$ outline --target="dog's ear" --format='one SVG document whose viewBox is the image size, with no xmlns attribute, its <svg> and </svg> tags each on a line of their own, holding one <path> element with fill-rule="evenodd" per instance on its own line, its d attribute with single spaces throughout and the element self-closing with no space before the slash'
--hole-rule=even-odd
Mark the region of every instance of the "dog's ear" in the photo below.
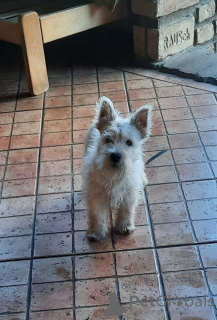
<svg viewBox="0 0 217 320">
<path fill-rule="evenodd" d="M 111 124 L 111 122 L 115 120 L 118 115 L 118 113 L 115 109 L 112 102 L 109 98 L 105 97 L 101 97 L 98 102 L 96 106 L 96 112 L 95 121 L 96 127 L 101 133 L 107 127 Z"/>
<path fill-rule="evenodd" d="M 131 116 L 130 123 L 135 126 L 140 133 L 143 140 L 147 140 L 151 132 L 152 120 L 152 107 L 149 105 L 145 105 L 136 110 Z"/>
</svg>

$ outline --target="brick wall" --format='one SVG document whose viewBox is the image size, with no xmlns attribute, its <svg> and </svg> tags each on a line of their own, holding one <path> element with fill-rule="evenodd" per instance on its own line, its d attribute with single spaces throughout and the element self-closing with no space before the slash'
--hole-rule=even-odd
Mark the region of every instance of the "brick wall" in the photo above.
<svg viewBox="0 0 217 320">
<path fill-rule="evenodd" d="M 161 60 L 169 56 L 180 52 L 192 46 L 209 46 L 214 53 L 217 49 L 217 7 L 217 0 L 135 0 L 131 0 L 131 4 L 132 10 L 135 15 L 134 38 L 134 47 L 136 58 L 140 61 L 149 58 L 156 61 Z"/>
</svg>

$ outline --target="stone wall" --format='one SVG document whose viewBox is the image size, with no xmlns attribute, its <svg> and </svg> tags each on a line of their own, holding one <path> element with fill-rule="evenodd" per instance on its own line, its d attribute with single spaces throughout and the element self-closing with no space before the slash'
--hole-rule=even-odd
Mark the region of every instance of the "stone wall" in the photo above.
<svg viewBox="0 0 217 320">
<path fill-rule="evenodd" d="M 209 46 L 211 51 L 216 52 L 217 50 L 217 0 L 131 0 L 131 5 L 132 11 L 135 15 L 134 36 L 134 49 L 137 61 L 141 61 L 148 58 L 156 61 L 164 59 L 169 56 L 180 52 L 190 47 L 200 45 Z"/>
</svg>

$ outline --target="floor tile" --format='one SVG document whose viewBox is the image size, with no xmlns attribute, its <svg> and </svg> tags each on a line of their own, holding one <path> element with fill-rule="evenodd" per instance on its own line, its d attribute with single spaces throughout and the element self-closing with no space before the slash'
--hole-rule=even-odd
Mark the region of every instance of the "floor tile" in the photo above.
<svg viewBox="0 0 217 320">
<path fill-rule="evenodd" d="M 54 147 L 45 147 L 41 148 L 41 161 L 46 161 L 65 160 L 70 159 L 71 151 L 71 146 L 60 146 L 56 147 L 56 146 Z"/>
<path fill-rule="evenodd" d="M 115 234 L 114 239 L 114 243 L 115 249 L 120 250 L 131 249 L 140 248 L 144 248 L 152 247 L 151 239 L 150 234 L 149 227 L 147 226 L 137 226 L 135 231 L 129 235 L 125 235 Z"/>
<path fill-rule="evenodd" d="M 175 170 L 173 166 L 164 166 L 160 167 L 154 167 L 146 168 L 146 173 L 148 178 L 149 184 L 149 185 L 154 184 L 166 183 L 171 182 L 177 182 L 177 176 Z"/>
<path fill-rule="evenodd" d="M 71 174 L 71 165 L 70 160 L 59 160 L 61 161 L 56 161 L 42 162 L 41 165 L 40 172 L 40 176 L 43 177 L 48 176 L 46 177 L 53 176 L 60 176 L 64 175 Z"/>
<path fill-rule="evenodd" d="M 33 215 L 34 211 L 35 203 L 35 197 L 31 196 L 27 196 L 29 197 L 21 197 L 5 199 L 0 200 L 0 217 L 6 217 L 24 215 Z"/>
<path fill-rule="evenodd" d="M 217 161 L 213 161 L 212 163 L 211 161 L 211 167 L 213 171 L 214 176 L 217 177 Z"/>
<path fill-rule="evenodd" d="M 216 102 L 213 94 L 203 94 L 201 95 L 197 95 L 187 96 L 186 98 L 188 103 L 190 107 L 195 106 L 204 106 L 216 104 Z"/>
<path fill-rule="evenodd" d="M 53 319 L 62 320 L 70 320 L 74 319 L 73 316 L 73 311 L 70 309 L 67 309 L 63 310 L 46 311 L 32 312 L 30 315 L 30 320 L 43 320 L 41 319 L 48 320 L 55 320 Z"/>
<path fill-rule="evenodd" d="M 203 107 L 205 106 L 198 107 L 200 106 L 194 107 L 192 107 L 191 110 L 195 119 L 201 118 L 205 118 L 205 117 L 209 118 L 215 116 L 216 118 L 217 114 L 217 110 L 216 105 L 206 105 L 208 106 Z"/>
<path fill-rule="evenodd" d="M 169 203 L 151 204 L 150 206 L 150 210 L 151 218 L 153 223 L 163 223 L 187 221 L 188 220 L 186 212 L 187 211 L 183 202 L 172 202 L 174 203 Z"/>
<path fill-rule="evenodd" d="M 146 105 L 151 105 L 154 112 L 158 110 L 159 110 L 158 100 L 157 99 L 149 98 L 148 99 L 144 98 L 143 99 L 135 100 L 130 101 L 130 103 L 131 111 L 133 112 L 140 107 Z"/>
<path fill-rule="evenodd" d="M 182 183 L 182 186 L 186 200 L 194 200 L 206 198 L 210 198 L 217 197 L 217 186 L 215 181 L 210 180 L 207 180 L 203 181 L 197 181 Z"/>
<path fill-rule="evenodd" d="M 124 89 L 124 85 L 123 81 L 115 81 L 113 82 L 105 82 L 99 83 L 99 91 L 104 93 L 111 92 L 119 91 L 123 91 Z M 98 92 L 97 89 L 96 92 Z"/>
<path fill-rule="evenodd" d="M 59 97 L 66 96 L 70 96 L 71 94 L 71 86 L 59 86 L 57 87 L 50 87 L 46 93 L 46 97 L 53 97 L 57 96 Z"/>
<path fill-rule="evenodd" d="M 203 199 L 199 200 L 189 201 L 187 202 L 188 210 L 192 220 L 212 219 L 216 218 L 217 206 L 217 199 Z"/>
<path fill-rule="evenodd" d="M 32 237 L 30 236 L 24 236 L 20 237 L 12 237 L 4 238 L 0 239 L 0 260 L 6 260 L 17 259 L 30 258 L 31 252 L 31 247 Z"/>
<path fill-rule="evenodd" d="M 158 284 L 158 282 L 157 275 L 153 274 L 145 274 L 143 275 L 139 275 L 126 277 L 122 277 L 118 279 L 119 283 L 120 294 L 121 302 L 123 303 L 130 302 L 130 297 L 135 295 L 140 299 L 157 299 L 160 295 Z"/>
<path fill-rule="evenodd" d="M 188 222 L 179 222 L 175 223 L 163 224 L 158 224 L 154 226 L 154 232 L 157 246 L 162 246 L 180 244 L 191 244 L 194 242 L 190 225 Z"/>
<path fill-rule="evenodd" d="M 202 300 L 199 300 L 195 298 L 196 299 L 190 300 L 186 300 L 186 303 L 184 301 L 180 307 L 177 302 L 176 304 L 171 303 L 169 307 L 169 311 L 172 319 L 175 320 L 186 319 L 195 319 L 195 320 L 199 318 L 201 320 L 214 320 L 215 318 L 213 314 L 212 308 L 208 305 L 209 303 L 207 298 L 206 306 L 205 303 L 204 298 L 199 298 Z M 203 306 L 199 307 L 198 307 L 201 303 L 202 305 Z M 190 305 L 184 305 L 184 303 L 188 304 Z M 198 305 L 195 304 L 198 303 Z"/>
<path fill-rule="evenodd" d="M 73 173 L 76 174 L 81 174 L 82 170 L 82 168 L 83 162 L 81 158 L 77 158 L 79 159 L 74 159 L 73 162 Z"/>
<path fill-rule="evenodd" d="M 172 149 L 181 148 L 202 147 L 201 146 L 201 145 L 198 134 L 196 133 L 183 133 L 185 134 L 169 135 L 169 141 Z"/>
<path fill-rule="evenodd" d="M 37 284 L 41 283 L 56 282 L 71 281 L 72 279 L 72 258 L 70 257 L 54 257 L 56 258 L 35 259 L 33 262 L 32 282 Z"/>
<path fill-rule="evenodd" d="M 51 108 L 70 107 L 72 103 L 71 102 L 71 96 L 61 96 L 55 97 L 56 96 L 52 97 L 46 97 L 45 102 L 45 107 L 46 109 Z M 45 112 L 45 114 L 49 114 L 49 112 Z M 50 110 L 45 110 L 48 111 Z"/>
<path fill-rule="evenodd" d="M 17 102 L 16 111 L 24 111 L 33 110 L 42 109 L 43 107 L 43 100 L 41 99 L 27 99 L 23 100 L 18 100 Z"/>
<path fill-rule="evenodd" d="M 14 121 L 15 123 L 26 122 L 36 122 L 41 120 L 42 115 L 42 111 L 38 110 L 33 110 L 29 111 L 25 111 L 17 112 L 15 115 Z"/>
<path fill-rule="evenodd" d="M 0 113 L 0 123 L 1 125 L 8 124 L 12 124 L 13 122 L 14 113 Z"/>
<path fill-rule="evenodd" d="M 21 179 L 30 178 L 36 178 L 37 172 L 37 164 L 35 163 L 22 163 L 24 164 L 8 165 L 7 168 L 6 173 L 5 180 Z"/>
<path fill-rule="evenodd" d="M 123 72 L 121 71 L 112 70 L 114 71 L 107 73 L 100 73 L 98 74 L 99 80 L 99 82 L 117 81 L 121 81 L 123 78 Z"/>
<path fill-rule="evenodd" d="M 54 234 L 50 234 L 38 235 L 36 236 L 35 245 L 35 254 L 34 252 L 35 257 L 46 256 L 54 256 L 58 255 L 71 254 L 72 252 L 72 237 L 71 233 L 56 233 Z"/>
<path fill-rule="evenodd" d="M 32 294 L 31 309 L 32 311 L 43 310 L 55 309 L 66 308 L 71 308 L 72 306 L 73 300 L 72 302 L 73 297 L 72 290 L 72 283 L 70 282 L 63 282 L 63 283 L 41 284 L 34 284 L 32 288 Z"/>
<path fill-rule="evenodd" d="M 142 304 L 137 304 L 131 305 L 125 304 L 124 307 L 126 308 L 126 312 L 123 315 L 123 320 L 129 320 L 133 318 L 135 320 L 139 320 L 141 319 L 141 315 L 145 318 L 143 319 L 150 320 L 154 319 L 157 320 L 161 320 L 165 319 L 163 308 L 156 303 L 151 302 L 150 304 L 140 305 Z"/>
<path fill-rule="evenodd" d="M 30 265 L 30 261 L 26 260 L 27 261 L 14 261 L 8 262 L 10 261 L 0 263 L 0 273 L 1 271 L 0 287 L 5 286 L 22 285 L 26 285 L 28 282 L 28 278 Z"/>
<path fill-rule="evenodd" d="M 217 241 L 217 219 L 212 219 L 214 220 L 207 220 L 195 221 L 193 222 L 193 226 L 195 231 L 196 237 L 199 242 L 216 241 Z"/>
<path fill-rule="evenodd" d="M 142 89 L 153 88 L 153 84 L 151 80 L 152 79 L 144 78 L 143 79 L 139 79 L 129 80 L 127 82 L 127 88 L 130 89 Z"/>
<path fill-rule="evenodd" d="M 182 181 L 198 180 L 207 179 L 211 179 L 214 177 L 208 163 L 195 163 L 193 164 L 181 164 L 176 166 L 177 168 L 179 180 Z"/>
<path fill-rule="evenodd" d="M 113 257 L 111 253 L 102 253 L 104 254 L 88 255 L 84 256 L 82 255 L 75 257 L 75 279 L 80 280 L 78 279 L 98 278 L 109 277 L 113 277 L 115 273 L 114 266 L 114 262 Z"/>
<path fill-rule="evenodd" d="M 161 271 L 163 272 L 174 271 L 180 271 L 196 269 L 200 269 L 199 257 L 198 256 L 196 250 L 194 246 L 181 246 L 183 247 L 166 248 L 158 249 L 157 251 L 159 259 Z"/>
<path fill-rule="evenodd" d="M 71 115 L 71 109 L 68 107 L 62 107 L 64 108 L 49 109 L 45 110 L 44 115 L 44 119 L 45 121 L 50 120 L 68 119 L 70 119 Z"/>
<path fill-rule="evenodd" d="M 111 278 L 106 279 L 86 280 L 76 281 L 75 288 L 75 303 L 76 307 L 89 306 L 104 304 L 108 304 L 109 300 L 109 293 L 111 292 L 115 292 L 115 280 Z"/>
<path fill-rule="evenodd" d="M 81 106 L 95 104 L 98 99 L 98 93 L 87 93 L 89 94 L 73 95 L 73 106 Z"/>
<path fill-rule="evenodd" d="M 84 151 L 84 147 L 83 144 L 79 144 L 77 145 L 73 145 L 73 158 L 82 158 L 83 156 Z"/>
<path fill-rule="evenodd" d="M 206 118 L 200 119 L 196 119 L 196 123 L 199 131 L 206 131 L 217 130 L 217 117 L 212 116 L 214 117 L 210 118 Z"/>
<path fill-rule="evenodd" d="M 200 244 L 199 249 L 201 256 L 202 261 L 205 268 L 216 267 L 217 267 L 217 245 L 216 243 L 214 244 L 209 244 L 201 245 Z"/>
<path fill-rule="evenodd" d="M 37 213 L 49 213 L 54 212 L 52 213 L 59 212 L 70 211 L 71 209 L 72 204 L 71 195 L 70 193 L 63 193 L 65 194 L 60 194 L 42 195 L 38 196 L 37 207 Z"/>
<path fill-rule="evenodd" d="M 0 111 L 0 113 L 8 112 L 12 112 L 16 109 L 15 108 L 16 101 L 4 101 L 4 102 L 2 101 L 0 105 L 1 106 Z M 0 117 L 0 123 L 1 121 L 1 115 Z"/>
<path fill-rule="evenodd" d="M 120 102 L 126 102 L 127 98 L 126 99 L 126 94 L 125 90 L 120 91 L 106 92 L 101 91 L 100 94 L 102 96 L 107 96 L 111 101 L 115 103 Z"/>
<path fill-rule="evenodd" d="M 148 249 L 144 249 L 146 250 L 140 250 L 121 252 L 117 252 L 116 255 L 117 272 L 118 276 L 123 276 L 139 274 L 154 273 L 156 272 L 155 267 L 155 263 L 153 254 L 152 250 Z"/>
<path fill-rule="evenodd" d="M 92 123 L 92 119 L 90 118 L 81 118 L 77 119 L 73 119 L 73 130 L 87 130 L 90 126 Z"/>
<path fill-rule="evenodd" d="M 72 188 L 72 177 L 69 175 L 62 175 L 64 176 L 46 177 L 41 177 L 39 181 L 39 185 L 38 194 L 58 193 L 63 192 L 70 192 Z"/>
<path fill-rule="evenodd" d="M 31 134 L 26 135 L 27 134 L 23 135 L 13 136 L 11 137 L 11 141 L 10 148 L 13 149 L 17 149 L 34 148 L 39 147 L 40 139 L 40 135 L 38 134 Z"/>
<path fill-rule="evenodd" d="M 9 237 L 16 236 L 31 235 L 32 231 L 32 218 L 29 214 L 28 216 L 21 216 L 13 217 L 1 218 L 0 223 L 1 221 L 0 230 L 0 237 Z"/>
<path fill-rule="evenodd" d="M 178 184 L 173 184 L 161 184 L 153 186 L 148 186 L 146 187 L 148 199 L 148 201 L 150 204 L 155 203 L 161 203 L 178 201 L 182 201 L 182 196 L 180 188 Z"/>
<path fill-rule="evenodd" d="M 156 166 L 161 167 L 159 166 L 173 165 L 173 160 L 171 154 L 171 153 L 168 149 L 166 152 L 162 154 L 158 157 L 154 159 L 150 163 L 146 164 L 146 168 L 154 166 Z M 157 151 L 148 151 L 150 152 L 145 152 L 145 162 L 152 158 L 153 157 L 157 154 Z"/>
<path fill-rule="evenodd" d="M 95 113 L 95 105 L 93 106 L 85 106 L 81 105 L 83 106 L 77 106 L 73 108 L 73 119 L 74 117 L 75 121 L 79 121 L 75 119 L 80 118 L 87 117 L 85 118 L 91 117 L 92 119 Z"/>
<path fill-rule="evenodd" d="M 97 79 L 96 74 L 90 74 L 88 75 L 73 75 L 73 84 L 76 85 L 81 85 L 86 84 L 97 83 Z M 100 77 L 99 78 L 100 80 Z"/>
<path fill-rule="evenodd" d="M 44 121 L 43 130 L 44 133 L 53 132 L 59 132 L 70 131 L 71 129 L 71 120 L 69 119 L 64 119 L 62 120 Z"/>
<path fill-rule="evenodd" d="M 7 160 L 7 152 L 6 151 L 2 151 L 1 153 L 0 151 L 0 165 L 5 165 Z"/>
<path fill-rule="evenodd" d="M 165 97 L 169 97 L 180 96 L 184 95 L 184 93 L 181 86 L 175 86 L 169 87 L 171 86 L 167 86 L 165 87 L 160 87 L 156 88 L 156 92 L 158 97 L 160 98 Z"/>
<path fill-rule="evenodd" d="M 169 148 L 167 137 L 163 136 L 159 136 L 157 137 L 152 137 L 146 142 L 145 147 L 146 151 L 161 151 Z"/>
<path fill-rule="evenodd" d="M 165 123 L 167 130 L 168 134 L 176 134 L 190 132 L 196 132 L 197 130 L 193 120 L 178 120 L 174 121 L 166 121 Z"/>
<path fill-rule="evenodd" d="M 77 191 L 82 189 L 82 184 L 83 184 L 82 180 L 82 176 L 80 174 L 76 174 L 76 176 L 75 174 L 73 180 L 74 186 L 74 190 L 75 190 Z"/>
<path fill-rule="evenodd" d="M 54 133 L 45 133 L 43 134 L 43 138 L 42 143 L 43 147 L 55 146 L 60 145 L 66 145 L 71 144 L 71 132 L 56 132 Z"/>
<path fill-rule="evenodd" d="M 176 164 L 188 163 L 201 162 L 206 161 L 206 156 L 204 151 L 203 148 L 188 148 L 184 149 L 176 149 L 172 151 Z"/>
<path fill-rule="evenodd" d="M 54 213 L 44 214 L 38 214 L 36 218 L 36 233 L 39 234 L 56 233 L 67 232 L 71 232 L 72 230 L 72 222 L 71 213 L 69 212 L 58 212 L 58 214 Z"/>
<path fill-rule="evenodd" d="M 26 306 L 27 286 L 25 285 L 23 286 L 15 286 L 5 287 L 1 288 L 0 294 L 1 308 L 1 312 L 4 313 L 23 312 L 25 312 Z"/>
<path fill-rule="evenodd" d="M 75 210 L 74 213 L 74 230 L 77 231 L 82 231 L 87 230 L 88 226 L 88 221 L 87 214 L 86 210 L 78 210 L 80 211 Z"/>
<path fill-rule="evenodd" d="M 217 132 L 215 131 L 211 131 L 209 132 L 200 132 L 200 136 L 203 144 L 206 146 L 210 146 L 217 145 Z"/>
<path fill-rule="evenodd" d="M 8 197 L 25 196 L 34 195 L 35 193 L 36 180 L 33 178 L 29 179 L 22 179 L 7 181 L 4 182 L 2 197 Z"/>
<path fill-rule="evenodd" d="M 91 253 L 104 252 L 111 251 L 113 250 L 111 238 L 110 234 L 108 233 L 107 237 L 100 242 L 88 241 L 86 234 L 86 231 L 76 231 L 74 235 L 74 242 L 75 252 L 78 253 Z"/>
<path fill-rule="evenodd" d="M 194 296 L 199 297 L 203 297 L 208 294 L 207 293 L 203 276 L 201 271 L 197 270 L 199 271 L 193 270 L 195 271 L 186 271 L 174 272 L 163 274 L 163 278 L 164 286 L 167 296 L 170 296 L 171 298 L 180 297 L 186 297 L 184 296 L 190 297 Z"/>
<path fill-rule="evenodd" d="M 31 163 L 37 163 L 38 159 L 38 149 L 23 149 L 21 150 L 13 150 L 9 151 L 8 162 L 8 164 Z"/>
<path fill-rule="evenodd" d="M 12 124 L 8 124 L 4 125 L 0 125 L 0 133 L 2 137 L 5 136 L 10 136 L 11 132 Z"/>
<path fill-rule="evenodd" d="M 216 295 L 217 293 L 217 268 L 213 268 L 215 269 L 206 270 L 206 274 L 209 286 L 212 293 L 212 294 Z"/>
<path fill-rule="evenodd" d="M 7 150 L 9 146 L 10 138 L 11 137 L 0 137 L 0 150 Z"/>
<path fill-rule="evenodd" d="M 180 108 L 186 108 L 188 106 L 185 98 L 181 96 L 180 97 L 176 97 L 160 98 L 158 99 L 160 108 L 163 109 L 177 108 L 177 105 Z"/>
<path fill-rule="evenodd" d="M 153 88 L 150 88 L 146 89 L 138 89 L 128 90 L 130 100 L 136 100 L 145 99 L 156 98 L 156 96 L 155 92 Z"/>
<path fill-rule="evenodd" d="M 81 130 L 77 131 L 74 131 L 73 136 L 73 143 L 80 144 L 84 144 L 87 133 L 87 130 Z"/>
<path fill-rule="evenodd" d="M 0 315 L 1 320 L 12 320 L 16 318 L 20 320 L 25 320 L 25 313 L 17 313 L 13 314 L 15 313 L 11 314 L 12 313 L 8 314 L 10 313 L 6 314 L 4 317 L 4 315 Z"/>
</svg>

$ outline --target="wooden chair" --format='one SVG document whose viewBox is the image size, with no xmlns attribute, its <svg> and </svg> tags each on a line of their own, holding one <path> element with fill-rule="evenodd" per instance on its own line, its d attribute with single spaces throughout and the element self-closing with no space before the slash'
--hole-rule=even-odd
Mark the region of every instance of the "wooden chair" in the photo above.
<svg viewBox="0 0 217 320">
<path fill-rule="evenodd" d="M 114 12 L 110 12 L 106 7 L 97 5 L 91 1 L 79 0 L 31 0 L 27 1 L 23 0 L 8 0 L 0 4 L 0 39 L 9 42 L 19 45 L 22 47 L 29 92 L 34 95 L 40 94 L 48 90 L 49 85 L 43 44 L 68 36 L 114 21 L 127 17 L 129 13 L 128 0 L 120 0 Z"/>
</svg>

